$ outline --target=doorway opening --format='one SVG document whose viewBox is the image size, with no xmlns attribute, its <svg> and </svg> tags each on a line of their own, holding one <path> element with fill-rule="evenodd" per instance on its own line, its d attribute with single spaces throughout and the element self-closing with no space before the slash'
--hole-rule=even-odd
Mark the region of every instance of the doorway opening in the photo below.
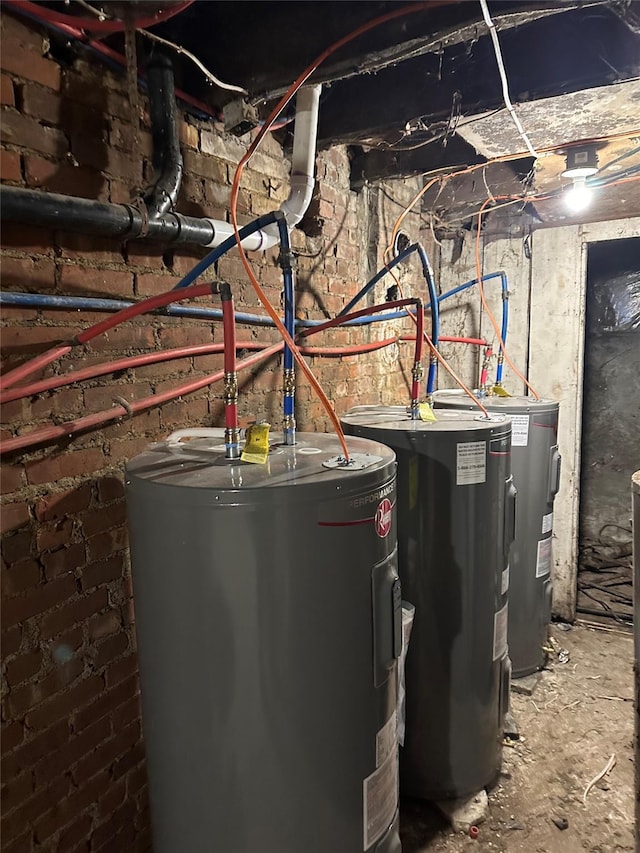
<svg viewBox="0 0 640 853">
<path fill-rule="evenodd" d="M 577 611 L 599 621 L 631 625 L 633 616 L 631 553 L 632 546 L 630 487 L 631 474 L 637 469 L 640 455 L 640 237 L 588 243 L 587 257 L 586 318 L 582 424 Z"/>
</svg>

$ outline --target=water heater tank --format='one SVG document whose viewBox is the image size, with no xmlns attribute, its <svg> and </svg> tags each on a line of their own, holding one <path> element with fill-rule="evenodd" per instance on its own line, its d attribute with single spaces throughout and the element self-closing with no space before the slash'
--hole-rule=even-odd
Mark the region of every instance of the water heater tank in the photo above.
<svg viewBox="0 0 640 853">
<path fill-rule="evenodd" d="M 400 761 L 400 791 L 406 796 L 437 800 L 474 794 L 497 778 L 501 763 L 504 714 L 508 706 L 510 665 L 507 653 L 508 556 L 514 530 L 515 494 L 510 475 L 510 420 L 502 415 L 491 420 L 460 412 L 440 412 L 435 423 L 409 420 L 403 407 L 362 407 L 354 408 L 341 419 L 347 432 L 379 441 L 394 449 L 398 462 L 398 535 L 399 569 L 404 598 L 416 606 L 415 617 L 406 662 L 406 733 Z"/>
<path fill-rule="evenodd" d="M 225 460 L 222 431 L 210 430 L 186 443 L 171 437 L 132 460 L 126 467 L 127 498 L 154 850 L 158 853 L 322 853 L 399 852 L 396 711 L 396 661 L 401 645 L 401 594 L 396 568 L 396 466 L 393 451 L 374 442 L 349 438 L 353 464 L 346 467 L 339 462 L 340 446 L 335 436 L 300 434 L 296 447 L 273 445 L 264 465 Z"/>
<path fill-rule="evenodd" d="M 518 494 L 518 512 L 515 541 L 511 552 L 508 643 L 514 678 L 526 676 L 542 668 L 547 658 L 543 648 L 548 644 L 548 630 L 551 617 L 553 500 L 559 488 L 560 458 L 558 447 L 558 429 L 559 403 L 546 400 L 536 401 L 529 397 L 488 397 L 482 401 L 489 412 L 507 414 L 512 420 L 512 471 Z M 462 391 L 440 391 L 435 393 L 435 408 L 478 409 Z"/>
</svg>

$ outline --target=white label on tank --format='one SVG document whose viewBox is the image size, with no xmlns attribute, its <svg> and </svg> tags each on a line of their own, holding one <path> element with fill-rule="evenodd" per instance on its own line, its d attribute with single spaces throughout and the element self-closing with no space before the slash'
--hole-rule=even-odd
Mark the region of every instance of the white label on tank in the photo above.
<svg viewBox="0 0 640 853">
<path fill-rule="evenodd" d="M 387 722 L 378 732 L 376 736 L 376 768 L 382 764 L 389 754 L 396 746 L 398 730 L 397 723 L 397 713 L 395 709 Z"/>
<path fill-rule="evenodd" d="M 552 541 L 551 536 L 547 538 L 539 541 L 537 548 L 536 573 L 536 577 L 541 577 L 550 573 L 551 567 L 551 553 Z"/>
<path fill-rule="evenodd" d="M 501 658 L 507 650 L 507 636 L 508 614 L 508 604 L 505 604 L 500 610 L 495 613 L 494 622 L 493 661 L 497 660 Z"/>
<path fill-rule="evenodd" d="M 512 446 L 527 446 L 528 442 L 530 415 L 511 415 L 512 433 Z"/>
<path fill-rule="evenodd" d="M 381 838 L 391 824 L 398 806 L 398 753 L 396 745 L 382 764 L 368 777 L 363 781 L 363 824 L 364 830 L 363 849 L 367 850 Z"/>
<path fill-rule="evenodd" d="M 542 528 L 541 532 L 543 536 L 551 531 L 552 531 L 553 521 L 553 512 L 543 515 L 542 520 Z"/>
<path fill-rule="evenodd" d="M 508 564 L 506 568 L 502 573 L 501 591 L 501 595 L 503 595 L 507 592 L 509 587 L 510 571 L 510 567 Z"/>
<path fill-rule="evenodd" d="M 463 485 L 483 483 L 486 481 L 486 442 L 482 441 L 480 442 L 466 442 L 457 444 L 457 454 L 456 485 Z"/>
</svg>

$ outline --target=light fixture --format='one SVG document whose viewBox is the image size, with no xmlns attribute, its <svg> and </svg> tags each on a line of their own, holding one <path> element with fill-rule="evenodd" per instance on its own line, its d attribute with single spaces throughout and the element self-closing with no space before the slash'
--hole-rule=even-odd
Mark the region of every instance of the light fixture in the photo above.
<svg viewBox="0 0 640 853">
<path fill-rule="evenodd" d="M 575 146 L 567 150 L 566 157 L 566 168 L 561 175 L 572 179 L 572 187 L 564 193 L 565 206 L 573 213 L 578 213 L 586 209 L 592 200 L 593 192 L 586 184 L 586 179 L 598 172 L 598 160 L 595 145 L 585 145 L 583 146 Z"/>
</svg>

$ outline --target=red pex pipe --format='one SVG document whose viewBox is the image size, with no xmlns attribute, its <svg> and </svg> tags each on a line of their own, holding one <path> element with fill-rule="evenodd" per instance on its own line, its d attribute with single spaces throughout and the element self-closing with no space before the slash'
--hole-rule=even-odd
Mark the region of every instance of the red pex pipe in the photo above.
<svg viewBox="0 0 640 853">
<path fill-rule="evenodd" d="M 57 25 L 65 25 L 90 31 L 98 31 L 104 33 L 111 33 L 124 32 L 126 25 L 124 21 L 101 21 L 97 18 L 90 18 L 78 17 L 57 12 L 27 0 L 13 0 L 12 5 L 19 9 Z M 144 29 L 169 19 L 180 13 L 193 4 L 194 0 L 184 0 L 172 7 L 158 12 L 151 16 L 142 17 L 133 21 L 134 29 Z"/>
<path fill-rule="evenodd" d="M 67 385 L 134 368 L 183 358 L 224 352 L 224 344 L 216 344 L 191 346 L 127 357 L 74 371 L 7 390 L 0 398 L 0 405 L 20 399 L 45 393 Z M 397 336 L 383 340 L 349 347 L 300 347 L 301 353 L 310 356 L 337 357 L 357 356 L 383 348 L 397 342 Z M 235 350 L 262 350 L 266 344 L 255 341 L 236 341 Z"/>
<path fill-rule="evenodd" d="M 407 298 L 388 302 L 336 317 L 310 329 L 306 329 L 299 334 L 302 337 L 341 325 L 350 320 L 372 315 L 387 310 L 415 305 L 417 317 L 415 319 L 417 327 L 417 333 L 415 339 L 415 348 L 413 378 L 411 389 L 411 398 L 412 408 L 417 407 L 420 394 L 420 379 L 419 366 L 422 358 L 424 334 L 424 310 L 422 300 L 418 298 Z"/>
<path fill-rule="evenodd" d="M 225 427 L 229 430 L 237 431 L 239 427 L 238 421 L 237 400 L 236 347 L 236 332 L 234 303 L 230 286 L 226 284 L 221 286 L 222 315 L 224 342 L 224 366 L 225 379 L 231 380 L 234 388 L 229 390 L 230 397 L 225 403 Z"/>
<path fill-rule="evenodd" d="M 13 386 L 17 382 L 28 377 L 41 368 L 46 366 L 72 350 L 73 346 L 86 344 L 102 333 L 108 331 L 126 321 L 140 315 L 172 303 L 208 294 L 211 290 L 211 284 L 205 283 L 167 292 L 151 297 L 119 311 L 102 321 L 90 327 L 76 336 L 75 340 L 65 345 L 55 347 L 15 368 L 0 377 L 0 391 Z"/>
<path fill-rule="evenodd" d="M 70 437 L 91 428 L 96 427 L 113 420 L 130 416 L 170 401 L 180 396 L 194 392 L 224 378 L 223 370 L 164 392 L 129 404 L 127 408 L 121 405 L 115 406 L 111 409 L 89 415 L 61 425 L 49 427 L 26 434 L 2 443 L 1 453 L 6 453 L 65 437 Z M 238 368 L 248 368 L 283 349 L 285 343 L 279 342 L 238 362 Z"/>
<path fill-rule="evenodd" d="M 201 379 L 190 382 L 167 391 L 129 404 L 128 409 L 121 405 L 57 426 L 44 428 L 0 443 L 0 454 L 21 450 L 76 434 L 126 416 L 130 416 L 198 390 L 223 378 L 226 371 L 222 370 Z M 188 355 L 200 355 L 212 352 L 220 352 L 223 348 L 222 343 L 204 346 L 184 347 L 162 353 L 152 353 L 123 359 L 56 378 L 62 380 L 60 384 L 68 384 L 81 378 L 89 378 L 89 372 L 99 370 L 98 376 L 109 370 L 159 362 Z M 380 341 L 349 347 L 305 347 L 299 349 L 304 355 L 323 356 L 342 356 L 359 355 L 397 343 L 397 336 Z M 242 342 L 235 345 L 240 349 L 252 349 L 261 348 L 259 352 L 238 362 L 235 367 L 241 369 L 249 368 L 283 349 L 284 341 L 265 348 L 258 342 Z"/>
</svg>

